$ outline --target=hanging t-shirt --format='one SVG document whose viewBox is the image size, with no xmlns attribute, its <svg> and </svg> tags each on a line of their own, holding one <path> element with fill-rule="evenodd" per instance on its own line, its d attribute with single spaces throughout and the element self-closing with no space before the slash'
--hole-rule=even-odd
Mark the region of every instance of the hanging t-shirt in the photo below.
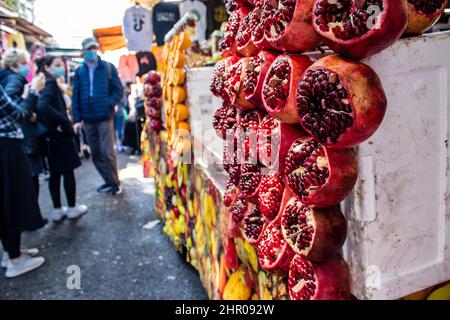
<svg viewBox="0 0 450 320">
<path fill-rule="evenodd" d="M 174 25 L 180 18 L 180 13 L 178 5 L 173 3 L 165 2 L 159 2 L 153 9 L 153 24 L 154 32 L 156 36 L 156 40 L 158 45 L 164 45 L 164 38 L 167 33 L 171 30 Z"/>
<path fill-rule="evenodd" d="M 151 16 L 151 11 L 143 7 L 139 6 L 134 6 L 126 10 L 123 22 L 123 32 L 125 37 L 127 41 L 127 46 L 128 50 L 133 51 L 146 51 L 150 50 L 152 44 L 153 34 L 153 30 Z"/>
<path fill-rule="evenodd" d="M 139 66 L 139 70 L 137 74 L 138 77 L 141 77 L 151 71 L 157 69 L 157 65 L 156 60 L 153 54 L 152 53 L 147 51 L 148 52 L 138 52 L 136 55 L 137 61 Z"/>
<path fill-rule="evenodd" d="M 207 23 L 206 18 L 207 20 L 207 9 L 206 5 L 202 2 L 197 0 L 186 0 L 179 4 L 180 14 L 182 18 L 187 12 L 193 11 L 199 17 L 200 21 L 198 21 L 196 26 L 197 34 L 192 40 L 196 40 L 201 41 L 205 40 L 206 34 Z"/>
<path fill-rule="evenodd" d="M 227 21 L 228 19 L 228 14 L 227 14 L 225 6 L 222 0 L 210 0 L 208 1 L 207 12 L 207 24 L 208 22 L 207 31 L 207 35 L 209 36 L 213 31 L 218 30 L 219 30 L 223 22 Z"/>
</svg>

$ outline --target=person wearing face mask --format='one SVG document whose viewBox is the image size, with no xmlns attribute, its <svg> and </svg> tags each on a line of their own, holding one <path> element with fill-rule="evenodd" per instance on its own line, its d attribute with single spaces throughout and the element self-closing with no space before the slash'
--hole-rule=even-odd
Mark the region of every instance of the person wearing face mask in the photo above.
<svg viewBox="0 0 450 320">
<path fill-rule="evenodd" d="M 23 96 L 29 88 L 26 78 L 30 72 L 29 61 L 29 54 L 24 50 L 16 49 L 12 49 L 5 52 L 2 58 L 3 69 L 0 69 L 0 83 L 10 98 L 15 102 L 19 104 L 23 102 Z M 36 197 L 39 197 L 39 175 L 43 172 L 42 159 L 45 153 L 45 145 L 44 136 L 46 129 L 44 124 L 39 119 L 34 111 L 30 111 L 29 113 L 21 124 L 21 128 L 24 135 L 24 145 L 32 170 L 33 181 L 36 192 Z"/>
<path fill-rule="evenodd" d="M 79 132 L 83 125 L 91 151 L 92 158 L 95 166 L 105 183 L 96 190 L 101 193 L 109 193 L 113 195 L 118 195 L 122 193 L 122 190 L 118 174 L 117 162 L 115 150 L 115 137 L 114 126 L 115 106 L 119 104 L 123 94 L 123 87 L 117 71 L 114 65 L 102 60 L 97 53 L 99 46 L 95 38 L 87 38 L 82 44 L 85 62 L 75 72 L 73 87 L 72 108 L 75 131 Z"/>
<path fill-rule="evenodd" d="M 65 66 L 63 60 L 57 57 L 48 55 L 37 61 L 38 71 L 44 73 L 47 79 L 45 87 L 42 91 L 39 98 L 37 110 L 39 115 L 45 120 L 48 130 L 48 156 L 50 171 L 49 188 L 54 208 L 51 219 L 55 222 L 59 222 L 66 217 L 69 219 L 77 219 L 87 213 L 88 209 L 85 205 L 76 205 L 76 183 L 74 170 L 82 165 L 81 164 L 76 147 L 73 126 L 68 116 L 66 103 L 63 94 L 61 81 L 65 75 Z M 68 208 L 66 211 L 62 206 L 60 190 L 62 177 L 64 180 L 64 188 L 68 204 Z"/>
</svg>

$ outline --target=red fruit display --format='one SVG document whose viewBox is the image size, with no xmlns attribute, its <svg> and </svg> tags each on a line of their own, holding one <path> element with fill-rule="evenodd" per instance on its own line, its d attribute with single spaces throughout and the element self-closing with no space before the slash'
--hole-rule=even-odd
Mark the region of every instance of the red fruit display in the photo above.
<svg viewBox="0 0 450 320">
<path fill-rule="evenodd" d="M 281 227 L 278 221 L 270 223 L 263 233 L 260 241 L 257 247 L 258 256 L 259 262 L 262 268 L 272 273 L 284 275 L 288 273 L 291 261 L 295 254 L 285 240 L 282 235 Z"/>
<path fill-rule="evenodd" d="M 304 74 L 299 83 L 297 93 L 297 105 L 300 122 L 305 130 L 311 135 L 315 137 L 324 145 L 331 148 L 346 148 L 356 146 L 371 137 L 380 126 L 385 115 L 387 107 L 386 96 L 380 80 L 376 73 L 368 66 L 362 63 L 343 58 L 336 55 L 331 55 L 323 58 L 312 65 Z"/>
<path fill-rule="evenodd" d="M 275 59 L 277 55 L 271 52 L 267 51 L 261 51 L 257 56 L 251 57 L 247 65 L 243 82 L 243 87 L 245 98 L 248 101 L 253 105 L 259 108 L 263 108 L 262 98 L 261 96 L 265 77 L 271 65 Z"/>
<path fill-rule="evenodd" d="M 251 206 L 247 199 L 246 199 L 241 195 L 239 195 L 234 203 L 231 208 L 230 212 L 232 216 L 233 222 L 238 225 L 241 223 L 251 207 Z"/>
<path fill-rule="evenodd" d="M 246 241 L 251 244 L 255 244 L 259 243 L 263 234 L 267 221 L 261 213 L 257 206 L 253 206 L 252 210 L 249 210 L 242 221 L 242 227 L 243 231 L 242 233 Z"/>
<path fill-rule="evenodd" d="M 406 29 L 407 23 L 406 0 L 342 0 L 338 1 L 320 0 L 315 1 L 312 19 L 314 28 L 321 38 L 324 43 L 337 53 L 353 59 L 361 59 L 366 58 L 380 52 L 388 47 L 400 37 Z"/>
<path fill-rule="evenodd" d="M 239 116 L 239 119 L 236 131 L 236 139 L 237 159 L 238 163 L 242 164 L 247 163 L 251 163 L 256 164 L 258 161 L 257 137 L 259 126 L 264 116 L 264 113 L 260 111 L 254 110 L 255 111 L 241 112 Z"/>
<path fill-rule="evenodd" d="M 239 184 L 241 173 L 241 166 L 238 160 L 237 155 L 237 145 L 235 139 L 227 139 L 224 144 L 223 166 L 225 170 L 229 175 L 229 183 L 237 186 Z"/>
<path fill-rule="evenodd" d="M 156 110 L 161 110 L 162 106 L 162 100 L 161 98 L 151 97 L 146 99 L 146 106 L 149 108 L 158 109 Z"/>
<path fill-rule="evenodd" d="M 239 267 L 239 260 L 237 252 L 233 239 L 227 237 L 225 240 L 224 248 L 225 262 L 225 266 L 228 272 L 231 272 L 238 269 Z"/>
<path fill-rule="evenodd" d="M 147 75 L 145 79 L 145 82 L 146 84 L 155 85 L 159 84 L 161 81 L 161 76 L 157 73 L 159 72 L 154 71 L 150 71 Z"/>
<path fill-rule="evenodd" d="M 145 84 L 144 85 L 144 96 L 150 98 L 154 97 L 155 98 L 161 98 L 162 96 L 162 88 L 160 84 L 155 85 Z"/>
<path fill-rule="evenodd" d="M 228 20 L 228 23 L 223 38 L 219 42 L 219 48 L 221 51 L 224 58 L 237 54 L 237 45 L 236 38 L 241 25 L 241 23 L 245 16 L 247 16 L 250 11 L 249 8 L 242 7 L 232 12 Z"/>
<path fill-rule="evenodd" d="M 291 198 L 284 207 L 281 214 L 281 224 L 283 237 L 295 252 L 310 261 L 317 262 L 323 262 L 339 251 L 344 243 L 347 235 L 347 226 L 346 221 L 339 207 L 335 206 L 330 208 L 323 209 L 310 207 L 304 205 L 295 198 Z"/>
<path fill-rule="evenodd" d="M 283 123 L 275 119 L 268 114 L 262 121 L 259 126 L 258 135 L 258 157 L 260 162 L 265 166 L 273 170 L 276 170 L 280 172 L 284 172 L 285 159 L 290 148 L 295 140 L 307 134 L 297 125 L 291 125 Z"/>
<path fill-rule="evenodd" d="M 448 0 L 408 0 L 407 10 L 408 18 L 408 24 L 404 34 L 409 35 L 415 35 L 423 33 L 433 26 L 439 19 L 444 11 L 448 4 Z"/>
<path fill-rule="evenodd" d="M 278 172 L 273 172 L 263 176 L 260 185 L 258 196 L 258 200 L 260 211 L 267 221 L 273 221 L 278 215 L 283 197 L 284 192 L 285 188 L 283 175 Z"/>
<path fill-rule="evenodd" d="M 259 16 L 257 10 L 259 9 L 254 9 L 247 14 L 243 19 L 240 25 L 240 27 L 236 36 L 237 50 L 240 55 L 247 57 L 253 56 L 257 54 L 259 50 L 253 43 L 251 37 L 252 30 L 259 24 Z"/>
<path fill-rule="evenodd" d="M 251 39 L 253 44 L 258 48 L 262 50 L 264 49 L 269 50 L 275 49 L 270 45 L 267 39 L 266 35 L 269 36 L 270 34 L 270 22 L 277 12 L 273 7 L 264 4 L 265 1 L 261 1 L 259 5 L 254 8 L 254 13 L 258 15 L 259 19 L 259 24 L 252 30 Z"/>
<path fill-rule="evenodd" d="M 304 259 L 297 254 L 292 260 L 289 270 L 288 288 L 291 300 L 345 300 L 350 298 L 350 279 L 348 267 L 342 259 L 336 256 L 322 263 L 318 264 L 312 263 Z"/>
<path fill-rule="evenodd" d="M 231 56 L 217 63 L 213 72 L 212 81 L 210 87 L 211 92 L 217 97 L 222 98 L 223 100 L 228 102 L 230 100 L 225 89 L 225 85 L 226 79 L 227 69 L 237 62 L 239 58 L 235 56 Z"/>
<path fill-rule="evenodd" d="M 162 120 L 157 118 L 152 118 L 150 121 L 150 126 L 154 131 L 158 132 L 162 130 L 163 128 Z"/>
<path fill-rule="evenodd" d="M 237 120 L 237 115 L 238 113 L 236 107 L 226 102 L 224 102 L 221 108 L 218 109 L 214 115 L 213 120 L 213 126 L 217 133 L 222 139 L 226 139 L 227 134 L 233 135 L 236 128 Z"/>
<path fill-rule="evenodd" d="M 241 174 L 239 184 L 239 189 L 244 197 L 251 200 L 256 199 L 258 194 L 261 182 L 262 176 L 261 171 L 261 167 L 257 164 L 248 163 L 244 163 L 241 167 Z"/>
<path fill-rule="evenodd" d="M 299 79 L 307 68 L 311 66 L 312 62 L 308 56 L 290 54 L 279 56 L 272 64 L 266 76 L 263 87 L 262 98 L 265 108 L 270 115 L 279 120 L 285 123 L 292 124 L 298 123 L 298 119 L 296 101 L 296 91 Z"/>
<path fill-rule="evenodd" d="M 324 208 L 331 207 L 338 204 L 349 194 L 356 184 L 358 173 L 355 152 L 351 149 L 329 149 L 320 144 L 320 142 L 311 137 L 303 137 L 296 140 L 293 144 L 286 158 L 285 167 L 285 175 L 287 185 L 297 199 L 304 204 Z"/>
<path fill-rule="evenodd" d="M 242 85 L 245 77 L 245 71 L 250 60 L 247 56 L 246 58 L 241 58 L 238 62 L 231 66 L 226 70 L 225 90 L 229 99 L 230 103 L 244 110 L 251 110 L 257 108 L 249 101 L 245 99 L 244 89 Z"/>
<path fill-rule="evenodd" d="M 230 208 L 235 202 L 238 196 L 238 189 L 236 185 L 230 182 L 228 182 L 227 185 L 225 192 L 224 191 L 223 201 L 226 208 Z"/>
<path fill-rule="evenodd" d="M 268 25 L 269 32 L 265 33 L 266 38 L 271 47 L 284 52 L 306 52 L 315 49 L 320 43 L 320 38 L 314 30 L 311 21 L 311 16 L 314 3 L 314 0 L 272 0 L 266 2 L 265 10 L 272 11 L 270 19 L 268 19 Z"/>
</svg>

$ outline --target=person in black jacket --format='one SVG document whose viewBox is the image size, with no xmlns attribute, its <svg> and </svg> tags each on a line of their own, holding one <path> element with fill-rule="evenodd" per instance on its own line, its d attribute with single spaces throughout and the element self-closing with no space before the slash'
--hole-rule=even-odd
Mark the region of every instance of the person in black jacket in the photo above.
<svg viewBox="0 0 450 320">
<path fill-rule="evenodd" d="M 50 171 L 49 187 L 54 207 L 52 218 L 53 222 L 59 222 L 66 216 L 70 219 L 78 219 L 88 211 L 87 207 L 83 205 L 76 206 L 76 183 L 74 170 L 82 165 L 81 164 L 76 147 L 73 126 L 68 114 L 66 104 L 60 84 L 60 82 L 65 74 L 65 68 L 62 59 L 48 55 L 37 61 L 38 67 L 38 72 L 44 73 L 47 79 L 46 84 L 40 95 L 38 105 L 38 113 L 45 120 L 48 130 L 48 155 Z M 60 187 L 62 177 L 64 177 L 64 187 L 69 208 L 65 211 L 61 202 Z"/>
<path fill-rule="evenodd" d="M 1 264 L 6 270 L 6 278 L 14 278 L 38 268 L 46 261 L 41 257 L 31 257 L 39 253 L 38 249 L 30 250 L 21 250 L 21 233 L 25 231 L 34 231 L 44 226 L 46 222 L 42 217 L 35 194 L 32 179 L 30 166 L 23 147 L 23 135 L 20 124 L 32 110 L 36 108 L 39 91 L 44 87 L 45 79 L 44 75 L 39 75 L 33 79 L 29 92 L 20 104 L 15 103 L 6 93 L 0 84 L 0 207 L 0 239 L 5 250 Z"/>
<path fill-rule="evenodd" d="M 29 55 L 25 50 L 12 49 L 5 52 L 2 58 L 2 64 L 4 68 L 0 69 L 0 83 L 9 97 L 18 104 L 22 103 L 23 99 L 22 97 L 24 93 L 28 88 L 26 77 L 31 69 L 28 67 Z M 43 171 L 43 158 L 45 151 L 43 138 L 46 128 L 38 118 L 35 112 L 30 111 L 24 120 L 21 124 L 21 128 L 24 135 L 24 147 L 31 165 L 34 186 L 36 191 L 36 196 L 39 197 L 39 176 Z"/>
</svg>

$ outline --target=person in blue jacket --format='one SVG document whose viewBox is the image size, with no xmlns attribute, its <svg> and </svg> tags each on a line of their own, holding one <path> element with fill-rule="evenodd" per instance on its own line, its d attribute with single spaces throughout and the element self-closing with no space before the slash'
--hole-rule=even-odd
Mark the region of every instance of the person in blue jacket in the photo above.
<svg viewBox="0 0 450 320">
<path fill-rule="evenodd" d="M 114 120 L 115 112 L 115 108 L 119 103 L 123 94 L 123 87 L 116 68 L 112 64 L 102 60 L 98 55 L 99 45 L 95 38 L 87 38 L 82 43 L 83 52 L 85 61 L 86 62 L 75 71 L 72 103 L 73 113 L 74 128 L 77 132 L 84 126 L 95 167 L 104 180 L 104 184 L 96 190 L 101 193 L 110 193 L 114 195 L 122 194 L 122 190 L 118 174 L 117 161 L 116 154 L 114 149 L 115 143 Z"/>
</svg>

